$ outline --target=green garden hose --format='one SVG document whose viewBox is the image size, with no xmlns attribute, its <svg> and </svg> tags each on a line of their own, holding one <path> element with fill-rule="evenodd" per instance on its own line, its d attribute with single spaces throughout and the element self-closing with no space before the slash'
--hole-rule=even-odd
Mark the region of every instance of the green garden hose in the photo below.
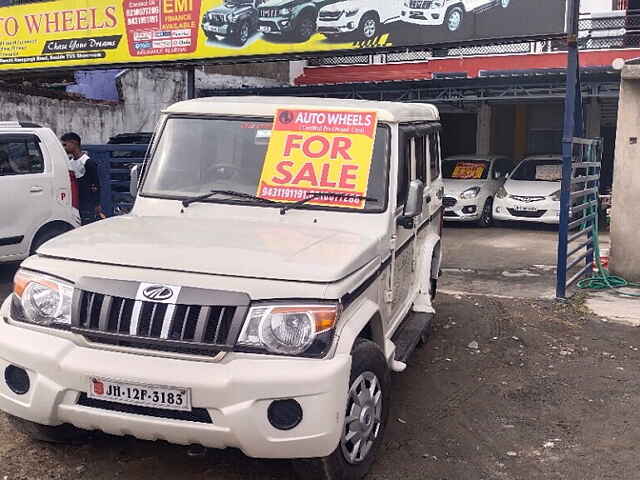
<svg viewBox="0 0 640 480">
<path fill-rule="evenodd" d="M 599 228 L 598 221 L 598 216 L 596 213 L 595 217 L 593 233 L 594 249 L 594 253 L 597 267 L 597 271 L 592 276 L 577 283 L 578 288 L 582 289 L 598 291 L 605 290 L 611 290 L 620 295 L 640 298 L 640 293 L 631 293 L 619 291 L 622 288 L 640 288 L 640 283 L 630 282 L 619 276 L 611 275 L 609 271 L 602 266 L 600 254 Z"/>
</svg>

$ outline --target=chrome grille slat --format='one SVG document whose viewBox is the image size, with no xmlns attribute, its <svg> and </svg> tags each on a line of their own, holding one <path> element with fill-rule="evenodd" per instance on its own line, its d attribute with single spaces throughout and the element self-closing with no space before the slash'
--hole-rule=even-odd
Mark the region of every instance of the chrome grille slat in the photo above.
<svg viewBox="0 0 640 480">
<path fill-rule="evenodd" d="M 86 318 L 85 322 L 87 327 L 91 327 L 92 323 L 91 321 L 92 319 L 92 314 L 93 306 L 96 295 L 97 294 L 91 294 L 88 299 L 87 304 L 86 314 Z"/>
<path fill-rule="evenodd" d="M 143 305 L 143 301 L 135 301 L 134 306 L 132 313 L 130 326 L 129 331 L 130 336 L 137 336 L 138 334 L 140 318 L 142 310 Z"/>
<path fill-rule="evenodd" d="M 219 335 L 220 337 L 220 331 L 223 324 L 223 318 L 225 313 L 225 309 L 226 308 L 222 307 L 220 313 L 218 317 L 217 324 L 214 336 L 214 342 L 218 343 L 220 340 Z"/>
<path fill-rule="evenodd" d="M 109 319 L 114 298 L 111 296 L 105 296 L 103 299 L 99 317 L 99 329 L 103 331 L 108 330 Z"/>
<path fill-rule="evenodd" d="M 201 308 L 198 318 L 195 331 L 193 340 L 197 342 L 204 342 L 205 338 L 206 327 L 208 322 L 211 311 L 211 307 L 206 306 Z"/>
<path fill-rule="evenodd" d="M 126 304 L 126 299 L 122 299 L 118 315 L 117 320 L 116 332 L 120 332 L 121 330 L 122 321 L 124 309 Z"/>
<path fill-rule="evenodd" d="M 172 304 L 167 306 L 168 307 L 164 317 L 160 338 L 164 339 L 168 339 L 174 320 L 176 309 L 176 305 Z"/>
</svg>

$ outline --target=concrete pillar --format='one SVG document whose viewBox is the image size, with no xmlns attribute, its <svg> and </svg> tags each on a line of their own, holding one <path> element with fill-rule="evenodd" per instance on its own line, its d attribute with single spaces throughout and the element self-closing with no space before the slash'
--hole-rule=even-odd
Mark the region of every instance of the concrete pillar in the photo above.
<svg viewBox="0 0 640 480">
<path fill-rule="evenodd" d="M 487 104 L 482 104 L 478 112 L 477 119 L 476 144 L 477 148 L 477 154 L 484 155 L 491 153 L 491 143 L 492 111 L 492 107 Z"/>
<path fill-rule="evenodd" d="M 527 123 L 528 106 L 525 104 L 517 104 L 515 107 L 515 130 L 514 153 L 513 158 L 516 163 L 523 159 L 528 152 L 528 134 Z"/>
<path fill-rule="evenodd" d="M 640 238 L 640 216 L 637 211 L 640 206 L 640 190 L 639 186 L 640 172 L 640 65 L 628 65 L 623 68 L 618 117 L 617 134 L 614 167 L 613 199 L 611 232 L 611 246 L 610 259 L 612 272 L 632 281 L 640 281 L 640 250 L 638 246 Z"/>
<path fill-rule="evenodd" d="M 598 99 L 594 97 L 585 105 L 586 121 L 586 138 L 599 138 L 601 135 L 601 107 Z"/>
</svg>

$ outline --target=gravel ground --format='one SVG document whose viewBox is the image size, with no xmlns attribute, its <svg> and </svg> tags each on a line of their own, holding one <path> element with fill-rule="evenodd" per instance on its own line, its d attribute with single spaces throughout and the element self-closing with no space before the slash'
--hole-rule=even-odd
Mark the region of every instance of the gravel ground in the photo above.
<svg viewBox="0 0 640 480">
<path fill-rule="evenodd" d="M 640 444 L 640 375 L 638 368 L 640 337 L 638 330 L 613 325 L 587 315 L 579 303 L 561 304 L 551 301 L 497 299 L 482 297 L 440 296 L 435 331 L 430 343 L 416 352 L 406 372 L 394 376 L 390 424 L 384 446 L 368 480 L 547 479 L 638 479 L 640 460 L 635 446 Z M 210 451 L 203 457 L 189 457 L 185 448 L 97 434 L 86 446 L 54 446 L 37 443 L 13 432 L 4 417 L 0 416 L 0 479 L 153 479 L 157 480 L 181 478 L 232 480 L 292 479 L 289 463 L 248 459 L 236 451 Z"/>
</svg>

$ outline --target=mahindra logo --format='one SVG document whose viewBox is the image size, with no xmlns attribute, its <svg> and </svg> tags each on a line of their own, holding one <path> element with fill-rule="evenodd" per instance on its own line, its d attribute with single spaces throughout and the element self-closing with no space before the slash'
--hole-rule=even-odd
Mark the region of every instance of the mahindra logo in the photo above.
<svg viewBox="0 0 640 480">
<path fill-rule="evenodd" d="M 165 286 L 155 285 L 147 287 L 143 291 L 143 296 L 150 300 L 157 301 L 163 301 L 168 299 L 172 297 L 174 293 L 172 289 Z"/>
</svg>

